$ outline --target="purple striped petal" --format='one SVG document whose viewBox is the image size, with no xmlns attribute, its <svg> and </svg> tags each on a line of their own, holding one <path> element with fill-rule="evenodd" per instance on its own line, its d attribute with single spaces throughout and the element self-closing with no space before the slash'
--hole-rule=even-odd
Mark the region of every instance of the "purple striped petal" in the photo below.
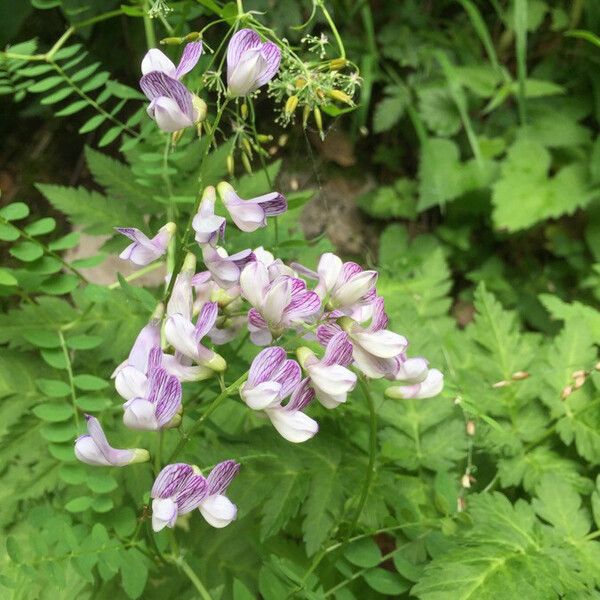
<svg viewBox="0 0 600 600">
<path fill-rule="evenodd" d="M 236 67 L 240 60 L 243 53 L 250 49 L 258 47 L 261 45 L 260 37 L 255 31 L 248 29 L 242 29 L 233 35 L 229 43 L 227 51 L 227 67 L 228 73 Z"/>
<path fill-rule="evenodd" d="M 370 325 L 368 329 L 373 332 L 381 330 L 386 328 L 389 322 L 388 316 L 385 312 L 384 307 L 384 299 L 379 296 L 373 301 L 373 311 L 372 320 Z"/>
<path fill-rule="evenodd" d="M 284 362 L 287 355 L 285 350 L 277 346 L 263 349 L 254 359 L 249 370 L 248 385 L 254 387 L 259 384 L 272 379 L 272 376 Z"/>
<path fill-rule="evenodd" d="M 261 87 L 270 81 L 274 77 L 278 70 L 281 58 L 281 52 L 278 46 L 272 42 L 263 43 L 261 54 L 265 60 L 266 66 L 258 77 L 257 80 L 257 87 Z"/>
<path fill-rule="evenodd" d="M 185 47 L 175 73 L 175 77 L 179 79 L 193 69 L 199 60 L 202 53 L 202 41 L 188 43 Z"/>
<path fill-rule="evenodd" d="M 344 283 L 348 281 L 353 277 L 363 271 L 363 268 L 355 262 L 348 261 L 343 264 L 341 272 L 340 283 Z"/>
<path fill-rule="evenodd" d="M 327 366 L 338 364 L 346 367 L 351 364 L 353 349 L 348 336 L 344 331 L 340 331 L 334 335 L 333 335 L 327 344 L 325 354 L 322 360 L 322 363 Z"/>
<path fill-rule="evenodd" d="M 248 200 L 248 202 L 252 201 L 260 205 L 267 217 L 279 215 L 285 213 L 288 207 L 287 200 L 284 195 L 278 192 L 273 192 Z"/>
<path fill-rule="evenodd" d="M 258 329 L 268 328 L 266 322 L 258 310 L 251 308 L 248 313 L 248 320 L 249 324 Z"/>
<path fill-rule="evenodd" d="M 234 478 L 238 473 L 240 469 L 240 465 L 233 460 L 227 460 L 216 465 L 207 478 L 208 488 L 208 496 L 219 494 L 223 494 Z"/>
<path fill-rule="evenodd" d="M 140 86 L 147 97 L 151 100 L 157 100 L 161 98 L 168 98 L 174 100 L 184 115 L 193 121 L 194 113 L 192 103 L 192 96 L 188 89 L 179 81 L 161 72 L 155 71 L 143 76 L 140 81 Z"/>
<path fill-rule="evenodd" d="M 178 491 L 194 473 L 193 469 L 190 465 L 183 463 L 177 463 L 168 465 L 161 470 L 154 482 L 151 492 L 151 498 L 169 498 L 175 495 Z"/>
<path fill-rule="evenodd" d="M 287 411 L 291 412 L 303 410 L 315 397 L 315 392 L 313 388 L 310 384 L 310 378 L 304 378 L 294 391 L 288 403 L 284 408 Z"/>
<path fill-rule="evenodd" d="M 202 339 L 215 325 L 218 315 L 218 304 L 215 302 L 207 302 L 202 306 L 196 323 L 194 335 L 197 342 L 199 343 Z"/>
<path fill-rule="evenodd" d="M 128 357 L 127 363 L 143 373 L 148 372 L 148 366 L 149 356 L 152 350 L 160 345 L 160 324 L 158 320 L 153 319 L 141 330 L 136 339 Z"/>
<path fill-rule="evenodd" d="M 229 259 L 231 261 L 241 270 L 250 263 L 256 261 L 256 257 L 251 249 L 247 249 L 236 253 L 230 256 Z"/>
<path fill-rule="evenodd" d="M 333 322 L 321 324 L 317 329 L 316 336 L 318 341 L 324 346 L 327 346 L 331 339 L 339 332 L 343 331 L 340 326 Z"/>
<path fill-rule="evenodd" d="M 301 379 L 301 369 L 299 364 L 294 360 L 288 359 L 283 362 L 272 376 L 272 380 L 280 384 L 281 385 L 280 396 L 282 400 L 289 395 L 297 386 Z"/>
<path fill-rule="evenodd" d="M 177 494 L 174 499 L 177 505 L 178 514 L 184 514 L 190 512 L 198 507 L 202 501 L 207 495 L 208 486 L 207 481 L 202 475 L 194 474 L 187 479 L 183 486 L 178 489 Z"/>
<path fill-rule="evenodd" d="M 169 423 L 177 413 L 181 405 L 182 393 L 181 382 L 173 375 L 169 375 L 166 370 L 160 369 L 155 388 L 150 390 L 150 398 L 154 397 L 155 409 L 155 415 L 159 426 L 162 427 Z"/>
<path fill-rule="evenodd" d="M 321 298 L 314 291 L 304 291 L 293 296 L 292 300 L 285 309 L 284 313 L 286 320 L 293 321 L 302 320 L 302 319 L 315 314 L 321 308 Z"/>
</svg>

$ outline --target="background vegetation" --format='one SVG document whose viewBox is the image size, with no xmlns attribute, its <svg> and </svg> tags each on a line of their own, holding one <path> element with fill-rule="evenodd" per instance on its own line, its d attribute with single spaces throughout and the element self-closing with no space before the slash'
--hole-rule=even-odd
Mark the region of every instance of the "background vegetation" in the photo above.
<svg viewBox="0 0 600 600">
<path fill-rule="evenodd" d="M 348 529 L 370 456 L 368 411 L 358 392 L 339 413 L 320 412 L 321 435 L 306 444 L 291 446 L 247 418 L 238 401 L 230 400 L 214 417 L 188 459 L 204 466 L 235 456 L 244 467 L 229 496 L 239 505 L 239 520 L 223 531 L 193 523 L 180 539 L 188 561 L 214 598 L 235 599 L 419 597 L 425 599 L 599 598 L 600 524 L 600 373 L 596 368 L 600 329 L 600 76 L 600 3 L 580 0 L 335 1 L 313 5 L 304 0 L 245 1 L 245 10 L 261 11 L 263 22 L 296 45 L 304 35 L 328 35 L 327 58 L 338 56 L 326 15 L 330 13 L 362 80 L 354 111 L 324 106 L 325 141 L 321 141 L 313 118 L 281 130 L 264 91 L 256 107 L 261 134 L 274 136 L 265 146 L 268 176 L 257 159 L 248 175 L 235 145 L 237 187 L 242 195 L 262 193 L 275 178 L 293 208 L 280 221 L 278 243 L 271 229 L 255 235 L 251 244 L 273 248 L 278 256 L 312 266 L 319 253 L 331 249 L 382 271 L 378 284 L 395 329 L 445 374 L 446 391 L 434 400 L 386 401 L 377 382 L 371 387 L 377 403 L 376 475 L 356 531 Z M 162 18 L 146 18 L 155 2 L 72 0 L 0 1 L 0 83 L 2 119 L 0 324 L 0 525 L 6 533 L 6 552 L 0 555 L 0 596 L 18 598 L 198 597 L 181 566 L 159 561 L 169 541 L 147 531 L 142 507 L 152 479 L 147 470 L 90 470 L 75 462 L 72 447 L 84 411 L 102 415 L 119 443 L 120 409 L 108 378 L 155 307 L 160 278 L 141 286 L 99 268 L 124 245 L 113 237 L 113 226 L 126 224 L 156 230 L 172 205 L 190 211 L 200 155 L 189 139 L 166 157 L 137 89 L 140 60 L 152 39 L 169 35 Z M 224 18 L 205 38 L 214 48 L 237 7 L 209 0 L 166 2 L 174 10 L 163 18 L 178 36 L 198 30 L 211 19 Z M 226 158 L 235 146 L 224 145 L 203 166 L 204 181 L 214 183 L 227 174 Z M 224 355 L 240 373 L 252 353 L 235 356 L 235 343 Z M 216 384 L 199 384 L 200 394 L 216 395 Z"/>
</svg>

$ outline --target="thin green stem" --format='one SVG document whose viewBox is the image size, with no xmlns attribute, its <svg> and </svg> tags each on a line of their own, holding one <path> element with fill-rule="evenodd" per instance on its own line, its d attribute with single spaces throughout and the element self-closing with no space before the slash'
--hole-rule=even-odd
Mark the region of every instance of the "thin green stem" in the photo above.
<svg viewBox="0 0 600 600">
<path fill-rule="evenodd" d="M 151 264 L 143 268 L 136 271 L 128 276 L 124 277 L 125 281 L 129 282 L 138 279 L 147 274 L 165 265 L 164 261 L 158 261 Z M 108 289 L 112 290 L 120 287 L 120 282 L 118 281 L 109 285 Z"/>
<path fill-rule="evenodd" d="M 340 54 L 340 58 L 345 58 L 346 56 L 344 45 L 338 30 L 329 12 L 325 6 L 323 0 L 316 0 L 316 1 L 324 16 L 333 34 L 339 49 Z"/>
<path fill-rule="evenodd" d="M 172 463 L 182 451 L 195 432 L 199 429 L 202 424 L 221 404 L 224 400 L 238 390 L 248 377 L 248 372 L 246 372 L 232 384 L 224 389 L 215 399 L 206 410 L 193 424 L 186 432 L 182 433 L 182 436 L 177 446 L 169 458 L 169 463 Z"/>
<path fill-rule="evenodd" d="M 149 49 L 157 47 L 156 38 L 153 22 L 148 13 L 149 9 L 149 4 L 148 0 L 144 0 L 143 5 L 143 15 L 144 29 L 146 40 L 146 44 Z"/>
<path fill-rule="evenodd" d="M 180 556 L 176 558 L 173 556 L 173 562 L 180 567 L 194 586 L 198 592 L 200 597 L 203 600 L 213 600 L 212 597 L 199 578 L 190 566 L 184 559 L 184 558 Z"/>
<path fill-rule="evenodd" d="M 525 124 L 527 119 L 526 102 L 526 87 L 527 67 L 526 63 L 527 57 L 527 0 L 515 0 L 514 13 L 514 23 L 516 50 L 518 85 L 518 91 L 517 98 L 518 104 L 519 118 L 521 125 Z"/>
<path fill-rule="evenodd" d="M 164 437 L 164 430 L 159 430 L 157 438 L 157 448 L 155 453 L 154 462 L 154 466 L 155 474 L 158 474 L 160 472 L 162 464 L 162 456 Z"/>
<path fill-rule="evenodd" d="M 348 530 L 347 539 L 352 535 L 358 523 L 368 497 L 375 473 L 375 466 L 377 450 L 377 418 L 375 408 L 374 401 L 364 377 L 359 376 L 359 385 L 367 402 L 369 410 L 369 456 L 367 470 L 358 504 Z"/>
<path fill-rule="evenodd" d="M 60 342 L 66 364 L 66 368 L 68 376 L 70 390 L 70 394 L 72 402 L 76 426 L 79 427 L 79 411 L 76 400 L 77 401 L 74 383 L 74 379 L 71 361 L 64 336 L 62 330 L 58 329 L 58 333 Z"/>
</svg>

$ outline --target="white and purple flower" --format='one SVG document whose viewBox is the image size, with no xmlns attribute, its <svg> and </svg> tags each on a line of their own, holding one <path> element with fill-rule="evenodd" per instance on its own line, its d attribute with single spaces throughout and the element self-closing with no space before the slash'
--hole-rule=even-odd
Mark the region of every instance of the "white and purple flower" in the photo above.
<svg viewBox="0 0 600 600">
<path fill-rule="evenodd" d="M 134 463 L 145 462 L 149 460 L 149 454 L 147 450 L 143 449 L 116 449 L 111 447 L 99 422 L 96 418 L 90 415 L 85 415 L 87 423 L 88 434 L 83 435 L 77 438 L 74 449 L 75 454 L 78 460 L 87 464 L 97 466 L 112 466 L 121 467 Z"/>
<path fill-rule="evenodd" d="M 335 408 L 340 404 L 346 402 L 348 393 L 354 389 L 357 379 L 356 374 L 347 368 L 352 361 L 353 350 L 347 334 L 340 330 L 329 341 L 322 359 L 318 359 L 312 351 L 305 347 L 298 348 L 297 352 L 300 362 L 310 379 L 310 385 L 314 388 L 317 400 L 326 408 L 331 409 Z"/>
<path fill-rule="evenodd" d="M 248 379 L 240 390 L 240 396 L 251 409 L 264 412 L 282 437 L 291 442 L 297 443 L 306 441 L 318 432 L 318 424 L 302 412 L 314 397 L 314 391 L 310 387 L 307 380 L 301 384 L 301 369 L 296 361 L 288 358 L 285 350 L 280 347 L 270 347 L 263 350 L 255 357 L 250 368 Z M 291 394 L 291 398 L 285 406 L 281 403 Z"/>
<path fill-rule="evenodd" d="M 150 352 L 149 369 L 147 378 L 136 396 L 123 404 L 124 412 L 123 421 L 126 426 L 132 429 L 157 431 L 163 429 L 178 426 L 181 420 L 180 413 L 181 409 L 182 389 L 181 384 L 175 375 L 171 375 L 161 366 L 162 354 L 160 348 L 155 348 Z"/>
<path fill-rule="evenodd" d="M 408 343 L 405 337 L 386 329 L 388 322 L 388 318 L 384 310 L 384 300 L 380 297 L 376 297 L 372 304 L 373 308 L 371 322 L 366 328 L 348 317 L 342 317 L 338 319 L 338 323 L 330 323 L 322 325 L 317 329 L 317 337 L 323 345 L 327 345 L 333 336 L 341 330 L 345 330 L 352 345 L 353 351 L 353 358 L 356 365 L 366 376 L 373 378 L 380 378 L 396 372 L 398 363 L 396 359 L 406 348 Z"/>
<path fill-rule="evenodd" d="M 269 273 L 267 267 L 261 262 L 256 261 L 245 267 L 240 277 L 240 285 L 242 294 L 253 307 L 248 314 L 248 327 L 253 342 L 258 345 L 267 345 L 272 341 L 273 336 L 278 337 L 287 329 L 295 326 L 314 316 L 319 310 L 321 306 L 321 301 L 318 295 L 313 291 L 307 290 L 305 282 L 300 279 L 284 275 L 277 277 L 274 281 L 270 281 Z"/>
<path fill-rule="evenodd" d="M 193 217 L 192 226 L 196 234 L 195 239 L 200 245 L 209 244 L 212 246 L 216 246 L 220 238 L 224 237 L 226 222 L 225 218 L 215 214 L 216 191 L 213 186 L 208 186 L 204 190 L 197 214 Z"/>
<path fill-rule="evenodd" d="M 444 380 L 442 372 L 437 369 L 429 369 L 428 363 L 423 357 L 407 358 L 403 356 L 398 360 L 398 366 L 396 372 L 387 377 L 401 384 L 392 386 L 387 389 L 385 393 L 388 397 L 399 399 L 421 399 L 430 398 L 438 395 L 443 390 Z"/>
<path fill-rule="evenodd" d="M 226 250 L 221 247 L 214 248 L 208 244 L 202 245 L 203 260 L 213 279 L 220 287 L 227 290 L 239 284 L 241 273 L 245 266 L 255 261 L 255 256 L 251 249 L 244 250 L 229 256 Z"/>
<path fill-rule="evenodd" d="M 221 182 L 217 187 L 218 192 L 223 202 L 236 226 L 242 231 L 247 232 L 253 232 L 262 227 L 266 226 L 267 218 L 285 213 L 287 209 L 287 201 L 285 197 L 278 192 L 273 192 L 247 200 L 240 198 L 231 185 L 225 182 Z"/>
<path fill-rule="evenodd" d="M 202 42 L 194 42 L 186 45 L 180 62 L 177 67 L 158 49 L 150 49 L 142 61 L 142 70 L 143 76 L 140 81 L 140 87 L 150 101 L 147 111 L 149 116 L 155 120 L 160 129 L 166 132 L 174 132 L 194 125 L 203 115 L 198 101 L 186 87 L 180 82 L 180 78 L 191 70 L 199 60 L 202 50 Z"/>
<path fill-rule="evenodd" d="M 202 340 L 212 329 L 216 322 L 218 314 L 218 305 L 213 302 L 208 302 L 201 308 L 195 326 L 188 317 L 180 313 L 175 313 L 166 319 L 165 334 L 167 340 L 176 351 L 182 355 L 202 366 L 218 372 L 225 370 L 226 364 L 223 358 L 218 354 L 202 344 Z"/>
<path fill-rule="evenodd" d="M 173 528 L 179 516 L 188 513 L 198 508 L 203 516 L 210 525 L 220 528 L 226 526 L 236 518 L 238 508 L 223 494 L 239 470 L 239 466 L 235 461 L 229 460 L 219 464 L 213 469 L 208 478 L 204 478 L 197 467 L 182 463 L 171 464 L 162 469 L 155 481 L 151 490 L 152 504 L 152 526 L 155 533 L 167 527 Z"/>
<path fill-rule="evenodd" d="M 274 77 L 278 70 L 282 52 L 276 44 L 269 42 L 263 43 L 255 31 L 248 29 L 242 29 L 232 36 L 228 46 L 227 55 L 227 79 L 229 94 L 234 97 L 245 96 L 255 91 L 267 83 Z"/>
<path fill-rule="evenodd" d="M 148 238 L 145 234 L 138 229 L 134 228 L 116 228 L 117 231 L 132 240 L 132 243 L 123 250 L 119 256 L 122 260 L 128 260 L 138 266 L 145 266 L 156 260 L 166 253 L 170 241 L 176 229 L 176 225 L 170 222 L 163 226 L 152 239 Z"/>
</svg>

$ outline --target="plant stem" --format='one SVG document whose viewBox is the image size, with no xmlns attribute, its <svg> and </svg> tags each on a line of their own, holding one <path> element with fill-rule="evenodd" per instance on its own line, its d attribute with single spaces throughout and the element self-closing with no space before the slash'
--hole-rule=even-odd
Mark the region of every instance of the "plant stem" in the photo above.
<svg viewBox="0 0 600 600">
<path fill-rule="evenodd" d="M 359 376 L 359 385 L 367 401 L 370 419 L 369 448 L 369 456 L 367 470 L 360 498 L 349 528 L 346 539 L 349 539 L 356 527 L 363 510 L 371 488 L 375 473 L 375 465 L 377 449 L 377 418 L 373 399 L 364 377 Z"/>
<path fill-rule="evenodd" d="M 329 12 L 325 6 L 323 0 L 317 0 L 317 3 L 327 21 L 337 43 L 340 54 L 340 58 L 345 58 L 346 56 L 344 45 L 342 41 L 341 37 L 335 24 Z"/>
<path fill-rule="evenodd" d="M 154 466 L 155 473 L 158 474 L 161 469 L 162 460 L 162 455 L 164 436 L 164 430 L 159 430 L 157 438 L 157 447 L 155 455 Z"/>
<path fill-rule="evenodd" d="M 135 280 L 165 265 L 164 261 L 158 261 L 151 264 L 143 268 L 138 270 L 123 279 L 128 282 Z M 116 289 L 120 287 L 120 282 L 117 281 L 109 285 L 108 288 L 109 290 Z"/>
<path fill-rule="evenodd" d="M 74 378 L 72 369 L 71 360 L 68 351 L 63 333 L 61 329 L 58 329 L 58 333 L 61 346 L 65 360 L 69 383 L 70 389 L 70 393 L 73 406 L 74 413 L 76 426 L 79 427 L 79 410 L 76 403 L 76 394 L 74 384 Z"/>
<path fill-rule="evenodd" d="M 213 600 L 211 596 L 199 578 L 183 557 L 180 556 L 176 558 L 175 557 L 173 562 L 179 566 L 189 579 L 192 583 L 198 592 L 202 600 Z"/>
<path fill-rule="evenodd" d="M 157 44 L 156 43 L 156 38 L 153 24 L 151 19 L 148 13 L 149 7 L 148 0 L 144 0 L 143 5 L 143 18 L 145 35 L 146 39 L 146 43 L 148 48 L 155 48 Z"/>
<path fill-rule="evenodd" d="M 195 421 L 188 431 L 184 432 L 177 446 L 169 458 L 169 463 L 173 462 L 183 449 L 194 433 L 199 429 L 202 424 L 219 406 L 224 400 L 239 389 L 239 388 L 246 380 L 248 376 L 248 372 L 246 372 L 232 384 L 224 389 L 215 399 L 202 415 Z"/>
<path fill-rule="evenodd" d="M 526 124 L 526 87 L 527 67 L 526 63 L 527 55 L 527 0 L 515 0 L 514 13 L 514 25 L 516 44 L 517 69 L 518 83 L 518 92 L 517 97 L 520 125 Z"/>
</svg>

